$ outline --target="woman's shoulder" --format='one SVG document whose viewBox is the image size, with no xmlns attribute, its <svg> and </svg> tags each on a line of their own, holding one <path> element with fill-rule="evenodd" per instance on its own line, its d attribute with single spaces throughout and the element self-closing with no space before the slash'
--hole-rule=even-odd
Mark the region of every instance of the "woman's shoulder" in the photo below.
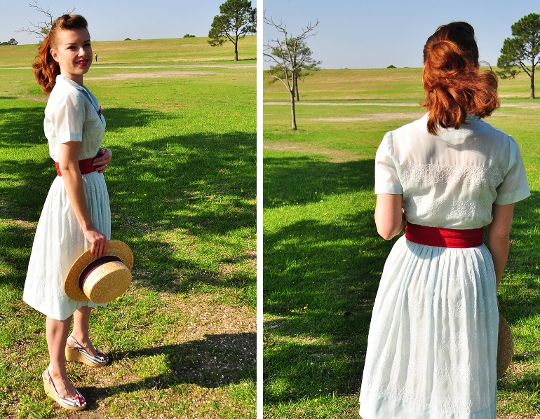
<svg viewBox="0 0 540 419">
<path fill-rule="evenodd" d="M 85 97 L 83 93 L 75 86 L 73 82 L 68 82 L 66 77 L 62 75 L 59 75 L 56 80 L 56 83 L 54 87 L 49 96 L 48 103 L 48 107 L 55 106 L 60 106 L 64 104 L 67 104 L 78 107 L 79 106 L 84 106 Z"/>
<path fill-rule="evenodd" d="M 51 92 L 50 97 L 63 97 L 72 96 L 80 98 L 84 98 L 83 94 L 80 87 L 79 88 L 77 84 L 61 74 L 57 76 L 55 86 Z"/>
</svg>

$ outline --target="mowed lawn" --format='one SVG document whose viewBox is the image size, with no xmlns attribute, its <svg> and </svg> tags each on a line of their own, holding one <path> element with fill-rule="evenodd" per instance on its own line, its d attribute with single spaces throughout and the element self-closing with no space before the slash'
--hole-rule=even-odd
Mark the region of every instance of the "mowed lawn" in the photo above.
<svg viewBox="0 0 540 419">
<path fill-rule="evenodd" d="M 210 47 L 204 38 L 94 42 L 93 47 L 98 57 L 84 81 L 100 101 L 107 124 L 103 145 L 112 149 L 113 157 L 106 176 L 111 202 L 113 238 L 125 241 L 134 251 L 133 283 L 124 295 L 104 308 L 95 310 L 91 319 L 91 336 L 96 346 L 111 355 L 111 365 L 98 369 L 69 364 L 68 374 L 89 403 L 86 410 L 76 414 L 60 409 L 44 392 L 40 376 L 48 363 L 44 316 L 22 302 L 22 294 L 34 233 L 49 186 L 56 175 L 43 132 L 43 113 L 46 100 L 29 69 L 37 50 L 37 45 L 0 46 L 0 417 L 13 418 L 247 418 L 256 416 L 256 36 L 247 37 L 240 42 L 240 62 L 233 62 L 233 46 Z"/>
<path fill-rule="evenodd" d="M 372 307 L 384 262 L 394 241 L 386 242 L 377 235 L 373 219 L 374 153 L 385 133 L 423 115 L 424 109 L 418 105 L 423 98 L 420 68 L 403 69 L 321 70 L 299 83 L 301 100 L 297 105 L 298 131 L 291 131 L 290 110 L 288 92 L 278 83 L 264 86 L 264 386 L 264 418 L 271 419 L 358 418 L 358 398 Z M 511 326 L 515 339 L 515 354 L 508 372 L 498 383 L 498 418 L 540 418 L 540 248 L 538 244 L 540 229 L 540 148 L 538 137 L 540 102 L 528 99 L 528 77 L 521 75 L 515 80 L 500 80 L 501 107 L 486 121 L 513 135 L 521 146 L 532 194 L 528 199 L 516 204 L 509 260 L 499 293 L 501 311 Z"/>
</svg>

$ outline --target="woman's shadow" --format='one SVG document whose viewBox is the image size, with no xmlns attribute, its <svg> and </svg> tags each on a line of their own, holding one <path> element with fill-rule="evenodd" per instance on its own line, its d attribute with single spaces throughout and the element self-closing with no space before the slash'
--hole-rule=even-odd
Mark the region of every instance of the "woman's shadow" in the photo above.
<svg viewBox="0 0 540 419">
<path fill-rule="evenodd" d="M 139 358 L 148 357 L 165 356 L 168 368 L 166 372 L 139 380 L 135 380 L 122 384 L 99 388 L 92 386 L 79 388 L 90 402 L 89 409 L 97 408 L 98 401 L 113 395 L 143 390 L 167 389 L 179 384 L 195 384 L 202 387 L 215 388 L 246 381 L 256 382 L 256 333 L 238 333 L 229 334 L 208 335 L 203 339 L 172 345 L 109 353 L 113 364 L 117 362 L 128 363 L 132 359 L 134 363 Z"/>
</svg>

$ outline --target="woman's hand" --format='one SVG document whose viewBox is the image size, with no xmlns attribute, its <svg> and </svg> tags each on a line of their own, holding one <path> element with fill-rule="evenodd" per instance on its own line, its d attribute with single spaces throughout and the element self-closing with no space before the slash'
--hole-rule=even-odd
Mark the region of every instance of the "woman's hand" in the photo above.
<svg viewBox="0 0 540 419">
<path fill-rule="evenodd" d="M 93 161 L 93 165 L 98 173 L 103 173 L 107 168 L 108 164 L 109 164 L 112 157 L 112 152 L 110 149 L 106 148 L 100 148 L 98 153 L 96 157 L 95 157 Z"/>
<path fill-rule="evenodd" d="M 106 236 L 96 229 L 93 228 L 88 230 L 84 231 L 84 235 L 87 240 L 91 244 L 90 253 L 96 258 L 102 257 L 106 253 L 107 247 L 107 241 Z"/>
</svg>

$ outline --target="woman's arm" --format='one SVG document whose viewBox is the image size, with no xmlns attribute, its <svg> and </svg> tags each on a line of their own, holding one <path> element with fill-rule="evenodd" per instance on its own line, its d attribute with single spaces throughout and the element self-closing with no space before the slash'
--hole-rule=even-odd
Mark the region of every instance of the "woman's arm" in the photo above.
<svg viewBox="0 0 540 419">
<path fill-rule="evenodd" d="M 402 231 L 405 225 L 405 218 L 402 207 L 402 194 L 378 194 L 377 196 L 375 212 L 375 222 L 377 227 L 377 231 L 380 236 L 386 240 L 389 240 Z"/>
<path fill-rule="evenodd" d="M 509 251 L 509 237 L 513 215 L 514 204 L 502 205 L 498 205 L 494 204 L 492 212 L 493 214 L 493 219 L 488 228 L 488 246 L 493 259 L 495 270 L 497 291 L 499 286 L 507 260 Z"/>
<path fill-rule="evenodd" d="M 76 141 L 70 141 L 65 143 L 60 143 L 59 162 L 59 166 L 65 186 L 67 194 L 78 221 L 86 238 L 91 244 L 91 252 L 94 257 L 101 257 L 106 251 L 107 242 L 106 236 L 96 229 L 92 222 L 89 211 L 87 206 L 83 188 L 82 177 L 79 167 L 78 158 L 81 143 Z"/>
</svg>

